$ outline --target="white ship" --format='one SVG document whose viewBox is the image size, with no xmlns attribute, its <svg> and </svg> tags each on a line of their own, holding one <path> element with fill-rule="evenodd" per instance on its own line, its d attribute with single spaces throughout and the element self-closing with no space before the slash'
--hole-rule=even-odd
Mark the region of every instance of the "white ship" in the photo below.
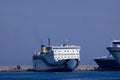
<svg viewBox="0 0 120 80">
<path fill-rule="evenodd" d="M 71 46 L 64 44 L 60 46 L 51 46 L 50 43 L 50 38 L 48 41 L 48 45 L 46 48 L 45 45 L 42 45 L 41 48 L 41 52 L 37 52 L 36 54 L 36 51 L 33 55 L 33 70 L 36 71 L 71 71 L 75 69 L 79 64 L 80 60 L 80 46 Z"/>
<path fill-rule="evenodd" d="M 115 59 L 119 64 L 120 66 L 120 40 L 113 40 L 112 43 L 111 47 L 107 47 L 107 48 L 110 53 Z"/>
</svg>

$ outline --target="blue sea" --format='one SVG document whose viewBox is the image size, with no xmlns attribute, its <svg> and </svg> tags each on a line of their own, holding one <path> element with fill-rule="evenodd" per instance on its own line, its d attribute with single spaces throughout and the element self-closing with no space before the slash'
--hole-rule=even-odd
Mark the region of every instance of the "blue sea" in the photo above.
<svg viewBox="0 0 120 80">
<path fill-rule="evenodd" d="M 0 80 L 120 80 L 120 71 L 112 71 L 114 72 L 110 71 L 82 71 L 78 72 L 0 72 Z"/>
</svg>

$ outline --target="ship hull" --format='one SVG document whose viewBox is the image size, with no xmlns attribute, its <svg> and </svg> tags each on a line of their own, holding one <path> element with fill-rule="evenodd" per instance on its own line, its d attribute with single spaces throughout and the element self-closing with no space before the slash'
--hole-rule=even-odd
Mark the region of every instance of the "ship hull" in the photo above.
<svg viewBox="0 0 120 80">
<path fill-rule="evenodd" d="M 94 59 L 94 61 L 99 65 L 99 69 L 100 68 L 103 70 L 120 70 L 120 66 L 119 65 L 115 60 L 116 59 L 111 59 L 107 58 L 105 59 L 99 58 L 101 59 Z"/>
<path fill-rule="evenodd" d="M 116 62 L 118 62 L 120 66 L 120 48 L 108 47 L 107 48 L 108 50 L 111 55 L 115 58 Z"/>
<path fill-rule="evenodd" d="M 57 71 L 61 72 L 66 71 L 64 72 L 68 71 L 72 71 L 79 65 L 79 61 L 75 59 L 73 59 L 65 60 L 64 63 L 57 65 L 52 65 L 48 63 L 46 63 L 42 60 L 41 59 L 37 60 L 33 60 L 33 71 Z"/>
</svg>

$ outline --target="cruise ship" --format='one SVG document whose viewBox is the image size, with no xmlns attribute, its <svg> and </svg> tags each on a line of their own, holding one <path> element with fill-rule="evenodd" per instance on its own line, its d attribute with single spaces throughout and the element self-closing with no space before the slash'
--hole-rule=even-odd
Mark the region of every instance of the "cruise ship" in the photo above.
<svg viewBox="0 0 120 80">
<path fill-rule="evenodd" d="M 109 52 L 115 59 L 119 64 L 120 66 L 120 40 L 114 40 L 113 39 L 112 44 L 109 48 L 108 46 L 107 48 Z"/>
<path fill-rule="evenodd" d="M 112 55 L 107 55 L 109 56 L 104 56 L 95 58 L 94 61 L 98 64 L 99 68 L 99 69 L 104 70 L 120 70 L 120 66 L 116 61 Z"/>
<path fill-rule="evenodd" d="M 48 39 L 48 46 L 42 45 L 41 46 L 41 52 L 37 52 L 33 53 L 33 70 L 36 71 L 72 71 L 76 68 L 77 68 L 80 62 L 80 46 L 68 45 L 64 43 L 63 45 L 57 46 L 51 46 L 50 41 L 50 39 Z"/>
</svg>

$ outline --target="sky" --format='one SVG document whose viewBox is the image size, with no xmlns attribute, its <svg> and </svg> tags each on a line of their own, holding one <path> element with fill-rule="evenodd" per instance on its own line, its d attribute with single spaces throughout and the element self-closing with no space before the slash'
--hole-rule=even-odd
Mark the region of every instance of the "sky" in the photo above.
<svg viewBox="0 0 120 80">
<path fill-rule="evenodd" d="M 40 46 L 43 44 L 47 45 L 47 40 L 50 36 L 51 41 L 51 45 L 61 45 L 63 40 L 67 40 L 68 45 L 74 45 L 81 46 L 81 52 L 80 50 L 81 58 L 80 64 L 83 65 L 96 65 L 94 61 L 93 60 L 95 57 L 106 56 L 110 53 L 105 48 L 111 45 L 111 41 L 116 39 L 120 39 L 120 0 L 0 0 L 0 65 L 32 65 L 32 58 L 33 52 L 38 51 L 40 51 Z"/>
</svg>

